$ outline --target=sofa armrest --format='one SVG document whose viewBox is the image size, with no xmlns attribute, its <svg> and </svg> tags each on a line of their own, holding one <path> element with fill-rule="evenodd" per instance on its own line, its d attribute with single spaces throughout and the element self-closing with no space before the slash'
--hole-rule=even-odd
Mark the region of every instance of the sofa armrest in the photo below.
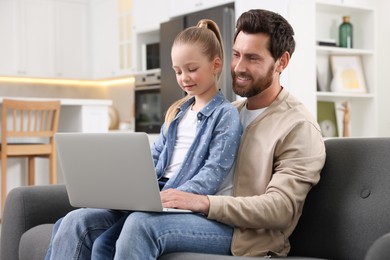
<svg viewBox="0 0 390 260">
<path fill-rule="evenodd" d="M 22 235 L 31 228 L 42 224 L 53 223 L 65 215 L 70 211 L 74 209 L 69 202 L 65 186 L 63 185 L 47 185 L 43 186 L 25 186 L 16 188 L 10 191 L 7 197 L 2 219 L 1 238 L 1 259 L 18 259 L 19 243 Z"/>
<path fill-rule="evenodd" d="M 375 260 L 390 259 L 390 233 L 388 233 L 378 238 L 370 247 L 365 257 L 365 260 Z"/>
</svg>

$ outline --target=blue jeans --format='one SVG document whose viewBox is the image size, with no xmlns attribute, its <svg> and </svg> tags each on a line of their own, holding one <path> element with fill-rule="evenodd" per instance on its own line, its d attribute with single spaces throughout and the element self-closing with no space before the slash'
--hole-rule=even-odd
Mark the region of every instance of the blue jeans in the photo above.
<svg viewBox="0 0 390 260">
<path fill-rule="evenodd" d="M 127 218 L 116 244 L 116 253 L 114 259 L 119 260 L 127 259 L 138 260 L 154 260 L 163 254 L 174 252 L 190 252 L 205 253 L 227 255 L 231 254 L 230 248 L 233 232 L 233 227 L 205 218 L 202 214 L 182 213 L 156 213 L 134 212 L 127 217 Z"/>
<path fill-rule="evenodd" d="M 68 260 L 72 259 L 77 260 L 88 259 L 93 259 L 92 256 L 97 257 L 96 259 L 112 259 L 113 253 L 110 247 L 114 247 L 116 242 L 115 233 L 117 237 L 121 231 L 115 228 L 120 229 L 129 212 L 116 211 L 112 210 L 87 208 L 75 210 L 69 213 L 63 218 L 58 221 L 54 226 L 50 244 L 45 260 L 54 259 L 59 260 L 63 259 Z M 96 252 L 97 255 L 92 254 L 93 247 L 95 240 L 99 241 L 98 244 L 106 244 L 108 249 Z M 110 227 L 114 227 L 111 234 L 111 232 L 105 233 Z M 100 255 L 101 252 L 108 253 L 106 256 Z M 108 241 L 103 241 L 105 237 Z M 102 235 L 98 240 L 96 239 Z"/>
<path fill-rule="evenodd" d="M 96 260 L 113 259 L 115 254 L 115 250 L 116 242 L 121 232 L 124 223 L 128 215 L 129 214 L 126 214 L 120 219 L 112 226 L 99 236 L 96 239 L 93 244 L 91 258 L 92 260 Z"/>
<path fill-rule="evenodd" d="M 116 245 L 115 259 L 140 259 L 144 260 L 157 259 L 160 255 L 172 252 L 195 252 L 217 254 L 230 255 L 230 246 L 233 233 L 233 227 L 215 221 L 209 220 L 199 214 L 167 213 L 153 213 L 133 212 L 127 217 L 128 213 L 116 211 L 93 209 L 80 209 L 71 212 L 55 225 L 51 242 L 46 259 L 66 260 L 97 259 L 112 259 L 112 252 L 111 247 L 116 244 L 114 240 L 105 241 L 101 238 L 109 238 L 110 231 L 115 230 L 109 228 L 126 219 Z M 109 250 L 96 250 L 98 243 L 107 245 Z M 113 232 L 114 238 L 117 232 Z M 109 229 L 108 233 L 104 232 Z"/>
</svg>

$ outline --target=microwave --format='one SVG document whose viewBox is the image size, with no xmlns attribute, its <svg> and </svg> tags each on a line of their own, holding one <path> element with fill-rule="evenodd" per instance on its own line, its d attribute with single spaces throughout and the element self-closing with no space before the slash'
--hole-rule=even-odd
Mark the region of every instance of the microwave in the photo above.
<svg viewBox="0 0 390 260">
<path fill-rule="evenodd" d="M 160 44 L 159 42 L 155 42 L 153 43 L 147 43 L 143 45 L 142 56 L 142 69 L 144 70 L 148 70 L 159 69 L 160 67 Z"/>
</svg>

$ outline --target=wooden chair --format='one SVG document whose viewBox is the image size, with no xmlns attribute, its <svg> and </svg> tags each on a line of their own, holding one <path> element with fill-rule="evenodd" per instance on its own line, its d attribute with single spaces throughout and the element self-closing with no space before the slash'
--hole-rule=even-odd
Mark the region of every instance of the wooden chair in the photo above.
<svg viewBox="0 0 390 260">
<path fill-rule="evenodd" d="M 60 111 L 60 101 L 32 101 L 4 99 L 2 105 L 1 148 L 0 146 L 1 162 L 2 166 L 1 171 L 2 176 L 1 181 L 1 208 L 3 210 L 7 194 L 7 157 L 28 157 L 28 185 L 34 185 L 35 181 L 35 157 L 43 157 L 49 159 L 49 180 L 50 184 L 56 184 L 56 148 L 54 140 L 54 135 L 57 131 Z"/>
</svg>

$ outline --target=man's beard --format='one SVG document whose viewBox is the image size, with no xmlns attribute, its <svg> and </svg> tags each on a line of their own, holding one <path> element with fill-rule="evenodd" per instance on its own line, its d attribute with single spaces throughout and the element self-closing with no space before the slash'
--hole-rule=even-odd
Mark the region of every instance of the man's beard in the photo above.
<svg viewBox="0 0 390 260">
<path fill-rule="evenodd" d="M 233 89 L 234 93 L 242 97 L 248 97 L 246 98 L 252 97 L 257 95 L 266 89 L 270 86 L 271 86 L 273 80 L 274 66 L 271 66 L 264 77 L 262 77 L 257 80 L 247 89 L 243 88 L 236 84 L 235 78 L 238 76 L 232 71 L 231 74 L 232 72 Z M 244 74 L 239 74 L 240 77 L 247 78 L 252 78 L 251 76 Z"/>
</svg>

